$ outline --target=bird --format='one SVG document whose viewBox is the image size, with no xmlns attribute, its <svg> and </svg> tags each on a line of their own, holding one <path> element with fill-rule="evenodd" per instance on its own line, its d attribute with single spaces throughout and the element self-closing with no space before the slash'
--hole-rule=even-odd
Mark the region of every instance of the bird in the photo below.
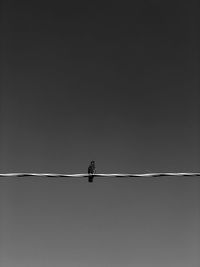
<svg viewBox="0 0 200 267">
<path fill-rule="evenodd" d="M 95 161 L 92 160 L 90 163 L 89 167 L 88 168 L 88 182 L 91 183 L 93 182 L 94 175 L 96 171 L 95 165 Z"/>
</svg>

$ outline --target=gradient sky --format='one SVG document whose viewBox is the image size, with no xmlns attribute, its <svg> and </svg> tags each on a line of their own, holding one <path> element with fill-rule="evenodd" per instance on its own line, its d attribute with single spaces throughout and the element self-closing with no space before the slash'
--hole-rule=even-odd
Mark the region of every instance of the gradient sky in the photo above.
<svg viewBox="0 0 200 267">
<path fill-rule="evenodd" d="M 163 1 L 152 0 L 140 1 L 38 1 L 4 0 L 1 4 L 1 46 L 0 137 L 0 172 L 40 172 L 85 173 L 90 160 L 95 160 L 98 173 L 128 172 L 132 173 L 155 172 L 199 172 L 200 154 L 199 67 L 198 0 L 184 1 L 173 0 Z M 179 178 L 158 181 L 153 179 L 131 180 L 98 179 L 90 186 L 85 180 L 60 180 L 26 178 L 21 180 L 0 181 L 1 203 L 2 262 L 4 267 L 66 266 L 73 267 L 85 266 L 90 267 L 130 266 L 139 267 L 155 266 L 174 267 L 197 267 L 199 243 L 199 179 Z"/>
<path fill-rule="evenodd" d="M 2 52 L 3 64 L 2 69 L 1 112 L 1 143 L 0 166 L 2 171 L 22 171 L 85 172 L 89 160 L 96 160 L 99 172 L 189 171 L 199 170 L 199 97 L 198 63 L 197 1 L 162 1 L 162 5 L 157 1 L 109 1 L 97 3 L 93 1 L 57 1 L 3 1 L 3 31 Z"/>
</svg>

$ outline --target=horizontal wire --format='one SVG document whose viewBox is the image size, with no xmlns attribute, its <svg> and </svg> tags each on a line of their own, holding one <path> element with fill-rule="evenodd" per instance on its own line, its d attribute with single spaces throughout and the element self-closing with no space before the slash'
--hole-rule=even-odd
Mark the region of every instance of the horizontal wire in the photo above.
<svg viewBox="0 0 200 267">
<path fill-rule="evenodd" d="M 127 178 L 148 177 L 153 177 L 172 176 L 177 176 L 181 177 L 188 176 L 200 176 L 200 173 L 190 173 L 192 172 L 186 173 L 180 173 L 182 172 L 177 173 L 173 173 L 169 172 L 171 173 L 153 173 L 133 174 L 91 174 L 93 175 L 85 174 L 71 174 L 43 173 L 0 173 L 0 177 L 2 178 L 5 177 L 28 177 L 42 177 L 61 178 L 80 178 L 89 177 L 91 176 L 95 178 L 105 177 L 110 178 L 108 177 L 114 178 L 112 177 L 121 178 Z"/>
</svg>

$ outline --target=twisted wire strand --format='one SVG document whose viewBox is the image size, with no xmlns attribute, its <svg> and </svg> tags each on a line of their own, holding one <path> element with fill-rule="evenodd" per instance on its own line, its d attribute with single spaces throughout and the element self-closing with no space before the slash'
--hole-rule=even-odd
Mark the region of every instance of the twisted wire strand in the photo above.
<svg viewBox="0 0 200 267">
<path fill-rule="evenodd" d="M 92 176 L 95 178 L 107 177 L 107 178 L 111 177 L 112 178 L 135 178 L 150 177 L 154 177 L 173 176 L 183 177 L 186 176 L 200 176 L 200 173 L 196 173 L 188 172 L 184 173 L 180 172 L 176 173 L 167 172 L 165 173 L 153 173 L 133 174 L 108 174 L 93 174 Z M 1 178 L 5 177 L 9 178 L 10 177 L 19 177 L 17 178 L 24 177 L 39 177 L 62 178 L 81 178 L 88 177 L 91 175 L 85 174 L 70 174 L 50 173 L 3 173 L 1 174 L 0 172 L 0 176 Z"/>
</svg>

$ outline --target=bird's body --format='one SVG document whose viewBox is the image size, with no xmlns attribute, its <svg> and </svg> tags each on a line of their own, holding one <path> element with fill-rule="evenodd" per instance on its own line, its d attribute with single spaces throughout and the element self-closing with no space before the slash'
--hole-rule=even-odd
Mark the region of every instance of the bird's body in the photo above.
<svg viewBox="0 0 200 267">
<path fill-rule="evenodd" d="M 95 161 L 91 161 L 91 162 L 88 168 L 88 182 L 91 182 L 89 183 L 93 182 L 93 178 L 96 171 L 95 165 Z"/>
</svg>

